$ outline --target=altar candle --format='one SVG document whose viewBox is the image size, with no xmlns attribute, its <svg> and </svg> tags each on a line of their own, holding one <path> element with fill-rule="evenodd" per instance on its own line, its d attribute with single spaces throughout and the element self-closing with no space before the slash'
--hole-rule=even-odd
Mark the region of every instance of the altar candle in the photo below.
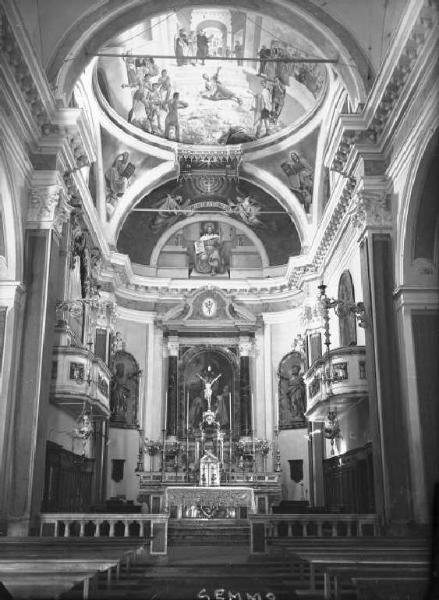
<svg viewBox="0 0 439 600">
<path fill-rule="evenodd" d="M 167 417 L 168 399 L 168 393 L 166 392 L 165 396 L 165 400 L 164 417 L 164 424 L 163 429 L 166 430 L 167 428 Z"/>
<path fill-rule="evenodd" d="M 186 430 L 188 433 L 189 429 L 189 392 L 187 393 L 187 397 L 186 418 Z"/>
<path fill-rule="evenodd" d="M 254 423 L 255 419 L 254 418 L 255 405 L 254 404 L 254 395 L 252 392 L 251 397 L 251 418 L 252 424 L 251 422 L 252 432 L 252 436 L 254 436 L 255 432 Z"/>
<path fill-rule="evenodd" d="M 276 402 L 275 409 L 275 416 L 276 416 L 275 420 L 276 424 L 276 427 L 279 431 L 279 403 L 278 394 L 276 394 L 275 397 L 275 404 Z"/>
<path fill-rule="evenodd" d="M 230 432 L 232 429 L 232 416 L 231 399 L 231 392 L 229 392 L 229 426 Z"/>
</svg>

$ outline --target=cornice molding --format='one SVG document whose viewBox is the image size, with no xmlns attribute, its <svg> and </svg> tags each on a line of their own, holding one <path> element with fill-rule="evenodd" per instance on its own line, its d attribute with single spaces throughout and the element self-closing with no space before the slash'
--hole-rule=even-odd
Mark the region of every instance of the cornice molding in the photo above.
<svg viewBox="0 0 439 600">
<path fill-rule="evenodd" d="M 328 150 L 326 162 L 332 170 L 336 171 L 347 177 L 353 175 L 348 167 L 348 159 L 358 146 L 374 149 L 379 149 L 383 137 L 388 138 L 390 134 L 388 125 L 403 96 L 408 97 L 423 63 L 426 55 L 437 42 L 437 27 L 438 15 L 433 5 L 427 0 L 422 3 L 417 0 L 412 0 L 380 71 L 366 104 L 360 114 L 341 114 L 333 138 L 333 142 Z"/>
</svg>

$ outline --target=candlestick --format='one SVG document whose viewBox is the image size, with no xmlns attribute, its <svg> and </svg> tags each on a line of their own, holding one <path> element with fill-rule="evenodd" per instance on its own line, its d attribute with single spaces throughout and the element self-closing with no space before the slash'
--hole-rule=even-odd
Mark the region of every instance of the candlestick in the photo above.
<svg viewBox="0 0 439 600">
<path fill-rule="evenodd" d="M 275 415 L 276 429 L 279 430 L 279 401 L 278 394 L 276 394 L 275 397 L 275 405 L 276 403 L 275 411 Z"/>
<path fill-rule="evenodd" d="M 232 430 L 232 415 L 231 398 L 231 392 L 229 392 L 229 425 L 230 433 Z"/>
<path fill-rule="evenodd" d="M 167 434 L 167 419 L 168 401 L 168 393 L 166 392 L 165 396 L 165 400 L 164 417 L 164 429 Z"/>
<path fill-rule="evenodd" d="M 188 433 L 189 429 L 189 392 L 187 392 L 187 398 L 186 415 L 186 430 Z"/>
</svg>

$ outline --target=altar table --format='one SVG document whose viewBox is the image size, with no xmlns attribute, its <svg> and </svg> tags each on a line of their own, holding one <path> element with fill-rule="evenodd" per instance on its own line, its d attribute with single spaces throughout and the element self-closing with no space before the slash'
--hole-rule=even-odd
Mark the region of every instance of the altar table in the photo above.
<svg viewBox="0 0 439 600">
<path fill-rule="evenodd" d="M 184 487 L 170 486 L 165 490 L 165 508 L 168 509 L 172 506 L 177 506 L 177 518 L 181 518 L 185 507 L 187 509 L 199 507 L 214 509 L 231 509 L 241 507 L 245 507 L 252 513 L 256 513 L 256 506 L 253 489 L 248 487 L 222 486 L 209 487 L 199 486 Z"/>
</svg>

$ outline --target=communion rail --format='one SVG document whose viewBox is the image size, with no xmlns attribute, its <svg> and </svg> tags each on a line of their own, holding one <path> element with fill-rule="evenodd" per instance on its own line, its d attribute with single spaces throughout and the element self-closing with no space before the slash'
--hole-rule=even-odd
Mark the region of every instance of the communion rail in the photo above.
<svg viewBox="0 0 439 600">
<path fill-rule="evenodd" d="M 63 537 L 110 537 L 130 537 L 143 538 L 150 541 L 150 554 L 167 554 L 168 514 L 147 514 L 133 513 L 129 514 L 89 513 L 41 513 L 40 518 L 40 536 Z"/>
<path fill-rule="evenodd" d="M 287 544 L 299 538 L 343 538 L 352 537 L 375 536 L 379 535 L 377 517 L 373 514 L 294 514 L 264 515 L 249 515 L 251 530 L 251 552 L 256 553 L 267 553 L 267 545 L 271 543 L 278 545 Z"/>
</svg>

